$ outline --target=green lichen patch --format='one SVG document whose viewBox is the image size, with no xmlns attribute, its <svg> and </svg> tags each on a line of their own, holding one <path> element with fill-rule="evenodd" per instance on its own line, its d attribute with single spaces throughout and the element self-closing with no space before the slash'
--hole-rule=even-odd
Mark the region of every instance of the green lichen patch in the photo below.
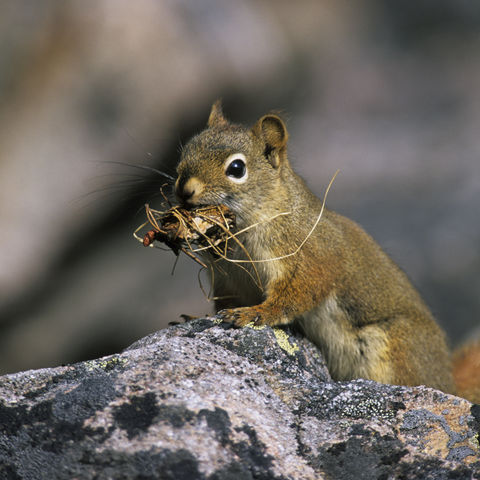
<svg viewBox="0 0 480 480">
<path fill-rule="evenodd" d="M 126 358 L 118 355 L 113 355 L 115 356 L 106 357 L 98 359 L 86 361 L 83 365 L 87 371 L 91 372 L 99 370 L 105 372 L 110 372 L 114 370 L 123 369 L 127 365 L 128 361 Z"/>
</svg>

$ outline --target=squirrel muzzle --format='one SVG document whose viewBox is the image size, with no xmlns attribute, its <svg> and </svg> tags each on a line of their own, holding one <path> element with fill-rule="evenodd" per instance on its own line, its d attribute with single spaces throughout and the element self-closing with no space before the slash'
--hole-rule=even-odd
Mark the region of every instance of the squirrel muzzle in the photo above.
<svg viewBox="0 0 480 480">
<path fill-rule="evenodd" d="M 177 180 L 175 184 L 175 193 L 180 202 L 185 205 L 195 205 L 198 203 L 198 199 L 203 191 L 204 187 L 202 182 L 198 178 L 194 177 L 187 178 L 181 175 Z"/>
</svg>

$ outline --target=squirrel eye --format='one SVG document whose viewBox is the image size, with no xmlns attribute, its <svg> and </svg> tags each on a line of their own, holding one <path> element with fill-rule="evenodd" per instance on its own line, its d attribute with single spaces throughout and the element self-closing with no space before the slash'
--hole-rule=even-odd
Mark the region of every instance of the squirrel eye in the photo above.
<svg viewBox="0 0 480 480">
<path fill-rule="evenodd" d="M 227 160 L 225 172 L 227 176 L 233 181 L 237 183 L 243 183 L 247 178 L 247 168 L 245 160 L 243 155 L 237 154 Z"/>
<path fill-rule="evenodd" d="M 238 179 L 244 176 L 246 169 L 245 163 L 241 160 L 234 160 L 228 167 L 226 173 L 229 177 L 230 176 L 234 177 Z"/>
</svg>

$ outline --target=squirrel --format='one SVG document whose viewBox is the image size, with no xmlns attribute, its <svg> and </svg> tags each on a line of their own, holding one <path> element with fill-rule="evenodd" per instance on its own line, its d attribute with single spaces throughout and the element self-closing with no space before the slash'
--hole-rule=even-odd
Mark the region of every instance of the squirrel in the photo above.
<svg viewBox="0 0 480 480">
<path fill-rule="evenodd" d="M 223 204 L 235 213 L 243 248 L 235 244 L 228 260 L 207 258 L 212 266 L 211 279 L 217 314 L 224 322 L 230 322 L 239 327 L 249 324 L 272 326 L 294 324 L 321 350 L 333 379 L 338 381 L 362 378 L 389 384 L 412 386 L 424 385 L 458 395 L 453 378 L 451 356 L 444 334 L 424 302 L 405 274 L 371 237 L 355 222 L 324 207 L 324 203 L 311 192 L 302 178 L 293 171 L 287 156 L 288 133 L 285 123 L 277 113 L 263 115 L 251 129 L 228 121 L 222 111 L 221 101 L 217 100 L 212 106 L 206 129 L 192 138 L 183 148 L 178 166 L 174 193 L 185 207 Z M 254 281 L 254 275 L 258 275 L 261 285 Z"/>
</svg>

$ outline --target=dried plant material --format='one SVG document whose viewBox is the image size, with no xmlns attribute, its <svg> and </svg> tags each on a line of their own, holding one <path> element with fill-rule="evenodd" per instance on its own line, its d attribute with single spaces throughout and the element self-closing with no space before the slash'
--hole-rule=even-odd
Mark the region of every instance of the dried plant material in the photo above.
<svg viewBox="0 0 480 480">
<path fill-rule="evenodd" d="M 145 247 L 149 246 L 153 243 L 156 238 L 157 232 L 154 230 L 150 230 L 144 235 L 143 240 L 143 244 Z"/>
<path fill-rule="evenodd" d="M 153 246 L 153 242 L 157 241 L 166 245 L 177 255 L 182 251 L 206 268 L 205 264 L 196 254 L 202 251 L 211 250 L 213 257 L 221 257 L 226 256 L 228 240 L 233 237 L 233 231 L 235 227 L 235 214 L 224 205 L 212 206 L 204 206 L 191 209 L 187 209 L 177 206 L 172 207 L 166 211 L 155 210 L 146 205 L 145 207 L 148 221 L 137 229 L 134 236 L 142 242 L 144 246 Z M 148 224 L 154 227 L 141 238 L 136 233 Z"/>
</svg>

